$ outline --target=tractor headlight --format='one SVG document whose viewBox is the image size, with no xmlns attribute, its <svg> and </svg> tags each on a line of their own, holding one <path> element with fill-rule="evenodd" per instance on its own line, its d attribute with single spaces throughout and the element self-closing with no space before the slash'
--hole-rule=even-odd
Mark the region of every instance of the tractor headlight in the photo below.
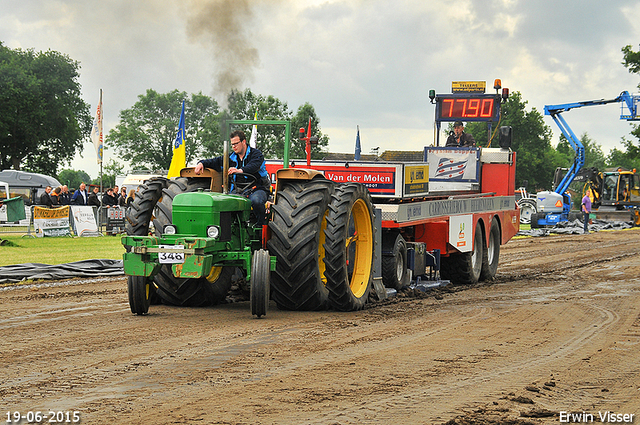
<svg viewBox="0 0 640 425">
<path fill-rule="evenodd" d="M 207 229 L 207 236 L 211 238 L 218 238 L 219 234 L 220 234 L 220 230 L 218 226 L 208 226 Z"/>
<path fill-rule="evenodd" d="M 171 235 L 175 235 L 177 232 L 176 226 L 174 225 L 165 225 L 163 229 L 163 234 Z"/>
</svg>

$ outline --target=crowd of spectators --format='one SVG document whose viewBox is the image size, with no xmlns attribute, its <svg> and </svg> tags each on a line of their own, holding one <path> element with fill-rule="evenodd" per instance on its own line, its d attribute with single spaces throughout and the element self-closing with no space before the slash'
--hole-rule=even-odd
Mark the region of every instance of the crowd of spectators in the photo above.
<svg viewBox="0 0 640 425">
<path fill-rule="evenodd" d="M 100 199 L 99 186 L 94 186 L 89 194 L 84 181 L 75 192 L 71 195 L 66 184 L 53 189 L 51 186 L 47 186 L 39 199 L 39 205 L 51 208 L 68 205 L 84 205 L 100 207 L 111 207 L 115 206 L 128 207 L 132 204 L 135 197 L 135 192 L 132 188 L 127 196 L 127 187 L 122 187 L 120 191 L 117 185 L 112 188 L 107 188 Z"/>
</svg>

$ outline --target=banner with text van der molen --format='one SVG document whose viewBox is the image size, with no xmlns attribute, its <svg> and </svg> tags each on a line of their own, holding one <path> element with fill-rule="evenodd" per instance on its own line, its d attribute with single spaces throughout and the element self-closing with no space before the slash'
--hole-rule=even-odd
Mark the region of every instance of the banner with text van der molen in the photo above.
<svg viewBox="0 0 640 425">
<path fill-rule="evenodd" d="M 73 226 L 75 234 L 81 237 L 93 237 L 101 235 L 98 229 L 93 209 L 91 206 L 71 206 Z"/>
<path fill-rule="evenodd" d="M 37 237 L 45 237 L 70 236 L 69 206 L 67 206 L 56 208 L 46 208 L 35 206 L 34 209 L 34 225 Z"/>
</svg>

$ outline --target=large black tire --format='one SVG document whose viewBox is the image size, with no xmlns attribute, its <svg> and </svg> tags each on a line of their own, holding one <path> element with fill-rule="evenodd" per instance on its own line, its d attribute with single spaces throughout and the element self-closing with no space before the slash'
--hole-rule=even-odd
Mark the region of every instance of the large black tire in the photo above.
<svg viewBox="0 0 640 425">
<path fill-rule="evenodd" d="M 443 279 L 447 279 L 457 284 L 476 284 L 479 280 L 482 268 L 482 263 L 483 253 L 485 248 L 483 242 L 483 235 L 481 227 L 478 223 L 475 230 L 473 248 L 471 252 L 453 254 L 446 257 L 441 257 L 441 275 Z"/>
<path fill-rule="evenodd" d="M 177 278 L 173 276 L 171 265 L 164 265 L 154 278 L 154 282 L 157 287 L 157 293 L 165 304 L 189 307 L 208 306 L 214 305 L 224 300 L 232 284 L 233 267 L 214 267 L 208 277 L 194 278 Z M 157 204 L 153 223 L 156 235 L 160 235 L 165 225 L 172 223 L 172 206 L 173 200 L 179 193 L 196 191 L 202 189 L 208 189 L 210 182 L 206 179 L 197 179 L 177 178 L 170 181 L 168 185 L 163 191 L 163 196 Z"/>
<path fill-rule="evenodd" d="M 151 284 L 150 279 L 143 276 L 128 276 L 128 293 L 131 312 L 138 315 L 146 315 L 148 312 L 150 304 L 150 298 L 153 285 Z"/>
<path fill-rule="evenodd" d="M 130 207 L 126 209 L 125 231 L 127 235 L 144 236 L 149 235 L 150 229 L 150 223 L 152 222 L 154 210 L 163 193 L 163 190 L 169 185 L 169 180 L 165 178 L 152 178 L 139 186 L 136 192 L 134 201 Z"/>
<path fill-rule="evenodd" d="M 326 309 L 328 305 L 328 292 L 325 286 L 324 269 L 324 229 L 334 183 L 321 177 L 308 181 L 291 181 L 283 182 L 276 195 L 276 203 L 271 206 L 272 219 L 269 223 L 271 238 L 267 244 L 270 254 L 277 257 L 276 270 L 271 275 L 271 296 L 281 310 L 319 310 Z"/>
<path fill-rule="evenodd" d="M 329 292 L 329 302 L 332 308 L 339 311 L 349 311 L 362 309 L 367 301 L 372 286 L 374 251 L 375 245 L 373 219 L 373 208 L 369 192 L 363 184 L 349 183 L 337 186 L 331 201 L 327 218 L 324 261 L 326 266 L 325 274 L 326 278 L 326 287 Z"/>
<path fill-rule="evenodd" d="M 532 214 L 537 213 L 537 208 L 536 199 L 524 198 L 518 201 L 517 203 L 520 209 L 520 224 L 527 224 L 531 223 L 531 218 Z"/>
<path fill-rule="evenodd" d="M 250 301 L 252 314 L 259 318 L 267 313 L 270 295 L 270 263 L 271 259 L 268 251 L 262 249 L 254 251 L 251 267 L 251 284 Z"/>
<path fill-rule="evenodd" d="M 382 279 L 385 287 L 399 290 L 409 285 L 410 277 L 407 267 L 407 246 L 405 241 L 400 233 L 391 232 L 386 235 L 383 243 L 382 262 Z"/>
<path fill-rule="evenodd" d="M 499 261 L 501 238 L 501 230 L 498 221 L 494 218 L 491 224 L 488 240 L 488 246 L 484 246 L 482 261 L 482 267 L 480 279 L 482 281 L 490 281 L 494 279 L 496 275 Z"/>
<path fill-rule="evenodd" d="M 538 219 L 544 217 L 544 213 L 535 213 L 531 215 L 530 227 L 533 229 L 536 228 L 541 228 L 542 226 L 538 224 Z"/>
<path fill-rule="evenodd" d="M 150 223 L 152 222 L 154 210 L 159 200 L 161 199 L 163 191 L 169 184 L 169 180 L 161 177 L 155 177 L 148 180 L 137 188 L 134 201 L 131 206 L 126 209 L 125 214 L 125 231 L 127 235 L 140 236 L 145 236 L 149 235 L 150 229 Z M 156 286 L 152 284 L 149 287 L 149 294 L 150 304 L 161 304 L 161 299 L 157 293 Z M 130 246 L 125 246 L 125 250 L 129 252 L 131 248 Z"/>
</svg>

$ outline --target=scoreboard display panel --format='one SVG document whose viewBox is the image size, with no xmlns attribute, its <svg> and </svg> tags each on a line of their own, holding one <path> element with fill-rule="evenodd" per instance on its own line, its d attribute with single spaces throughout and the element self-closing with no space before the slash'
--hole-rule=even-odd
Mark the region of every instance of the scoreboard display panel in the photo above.
<svg viewBox="0 0 640 425">
<path fill-rule="evenodd" d="M 499 95 L 440 95 L 436 96 L 436 121 L 498 121 L 499 117 L 501 99 Z"/>
</svg>

